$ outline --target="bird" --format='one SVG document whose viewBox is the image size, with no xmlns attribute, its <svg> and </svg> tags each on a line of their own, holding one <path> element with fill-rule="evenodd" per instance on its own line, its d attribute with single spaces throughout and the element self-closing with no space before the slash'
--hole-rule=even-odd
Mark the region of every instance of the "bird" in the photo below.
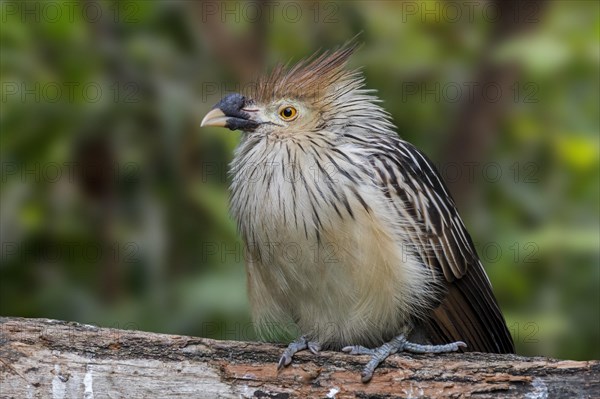
<svg viewBox="0 0 600 399">
<path fill-rule="evenodd" d="M 361 374 L 362 383 L 370 382 L 377 367 L 389 356 L 399 352 L 434 353 L 461 351 L 515 353 L 514 344 L 482 264 L 453 199 L 438 170 L 425 154 L 398 135 L 396 126 L 373 89 L 368 89 L 362 69 L 349 67 L 350 59 L 360 45 L 353 39 L 335 49 L 320 51 L 294 64 L 280 63 L 254 83 L 250 92 L 226 94 L 204 117 L 200 126 L 216 126 L 241 131 L 241 137 L 230 164 L 230 211 L 244 244 L 248 295 L 253 323 L 260 336 L 269 339 L 283 332 L 294 336 L 277 363 L 278 371 L 290 364 L 297 351 L 340 350 L 348 354 L 371 356 Z"/>
</svg>

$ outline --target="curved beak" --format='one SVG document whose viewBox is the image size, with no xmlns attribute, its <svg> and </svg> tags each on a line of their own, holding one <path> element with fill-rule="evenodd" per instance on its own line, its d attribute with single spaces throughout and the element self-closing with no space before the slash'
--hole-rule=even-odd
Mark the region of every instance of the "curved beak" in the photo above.
<svg viewBox="0 0 600 399">
<path fill-rule="evenodd" d="M 221 109 L 217 108 L 214 108 L 206 114 L 201 122 L 200 126 L 203 127 L 207 126 L 226 127 L 227 117 L 225 113 Z"/>
<path fill-rule="evenodd" d="M 245 97 L 239 94 L 231 94 L 226 96 L 218 103 L 206 114 L 201 123 L 201 127 L 209 126 L 224 127 L 233 130 L 252 131 L 261 123 L 252 117 L 252 116 L 244 107 L 249 103 Z"/>
</svg>

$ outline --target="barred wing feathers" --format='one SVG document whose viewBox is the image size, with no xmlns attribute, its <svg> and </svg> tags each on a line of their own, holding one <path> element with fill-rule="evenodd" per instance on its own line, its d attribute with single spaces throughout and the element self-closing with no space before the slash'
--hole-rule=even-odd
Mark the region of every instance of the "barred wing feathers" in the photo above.
<svg viewBox="0 0 600 399">
<path fill-rule="evenodd" d="M 414 255 L 419 257 L 421 262 L 431 268 L 434 276 L 443 276 L 445 293 L 438 307 L 433 310 L 429 318 L 417 322 L 419 331 L 435 344 L 463 341 L 468 345 L 466 350 L 499 353 L 515 353 L 512 339 L 492 291 L 490 283 L 477 254 L 472 241 L 458 213 L 453 200 L 439 174 L 427 157 L 411 144 L 392 136 L 377 136 L 377 146 L 371 146 L 369 157 L 376 181 L 394 206 L 399 218 L 407 220 L 412 228 L 409 245 Z"/>
</svg>

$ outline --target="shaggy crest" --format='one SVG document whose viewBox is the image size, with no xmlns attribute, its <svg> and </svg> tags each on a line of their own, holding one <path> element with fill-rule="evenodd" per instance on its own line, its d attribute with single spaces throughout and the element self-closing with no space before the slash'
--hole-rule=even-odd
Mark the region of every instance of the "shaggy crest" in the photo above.
<svg viewBox="0 0 600 399">
<path fill-rule="evenodd" d="M 250 97 L 261 103 L 266 103 L 281 98 L 293 98 L 301 100 L 317 100 L 323 98 L 327 92 L 339 85 L 351 85 L 355 88 L 362 86 L 363 80 L 358 70 L 347 70 L 346 66 L 349 59 L 360 45 L 353 39 L 333 52 L 327 51 L 320 54 L 318 52 L 309 57 L 298 62 L 291 67 L 287 64 L 278 64 L 269 75 L 259 78 Z"/>
</svg>

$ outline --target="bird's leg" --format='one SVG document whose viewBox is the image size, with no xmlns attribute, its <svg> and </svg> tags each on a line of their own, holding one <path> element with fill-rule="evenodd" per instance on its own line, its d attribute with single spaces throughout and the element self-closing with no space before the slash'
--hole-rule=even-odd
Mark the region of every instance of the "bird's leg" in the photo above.
<svg viewBox="0 0 600 399">
<path fill-rule="evenodd" d="M 377 348 L 371 349 L 359 345 L 342 347 L 342 351 L 350 354 L 361 355 L 366 354 L 372 356 L 361 374 L 361 379 L 364 384 L 371 380 L 374 371 L 387 357 L 400 351 L 405 351 L 415 353 L 435 353 L 452 352 L 456 351 L 461 347 L 466 347 L 466 343 L 459 341 L 442 345 L 424 345 L 411 342 L 406 339 L 403 335 L 399 335 L 390 341 Z"/>
<path fill-rule="evenodd" d="M 306 336 L 302 336 L 294 341 L 290 343 L 283 353 L 279 361 L 277 370 L 280 370 L 284 367 L 288 366 L 292 361 L 293 355 L 298 352 L 304 350 L 309 349 L 313 354 L 317 354 L 321 350 L 320 345 L 316 342 L 310 341 Z"/>
</svg>

